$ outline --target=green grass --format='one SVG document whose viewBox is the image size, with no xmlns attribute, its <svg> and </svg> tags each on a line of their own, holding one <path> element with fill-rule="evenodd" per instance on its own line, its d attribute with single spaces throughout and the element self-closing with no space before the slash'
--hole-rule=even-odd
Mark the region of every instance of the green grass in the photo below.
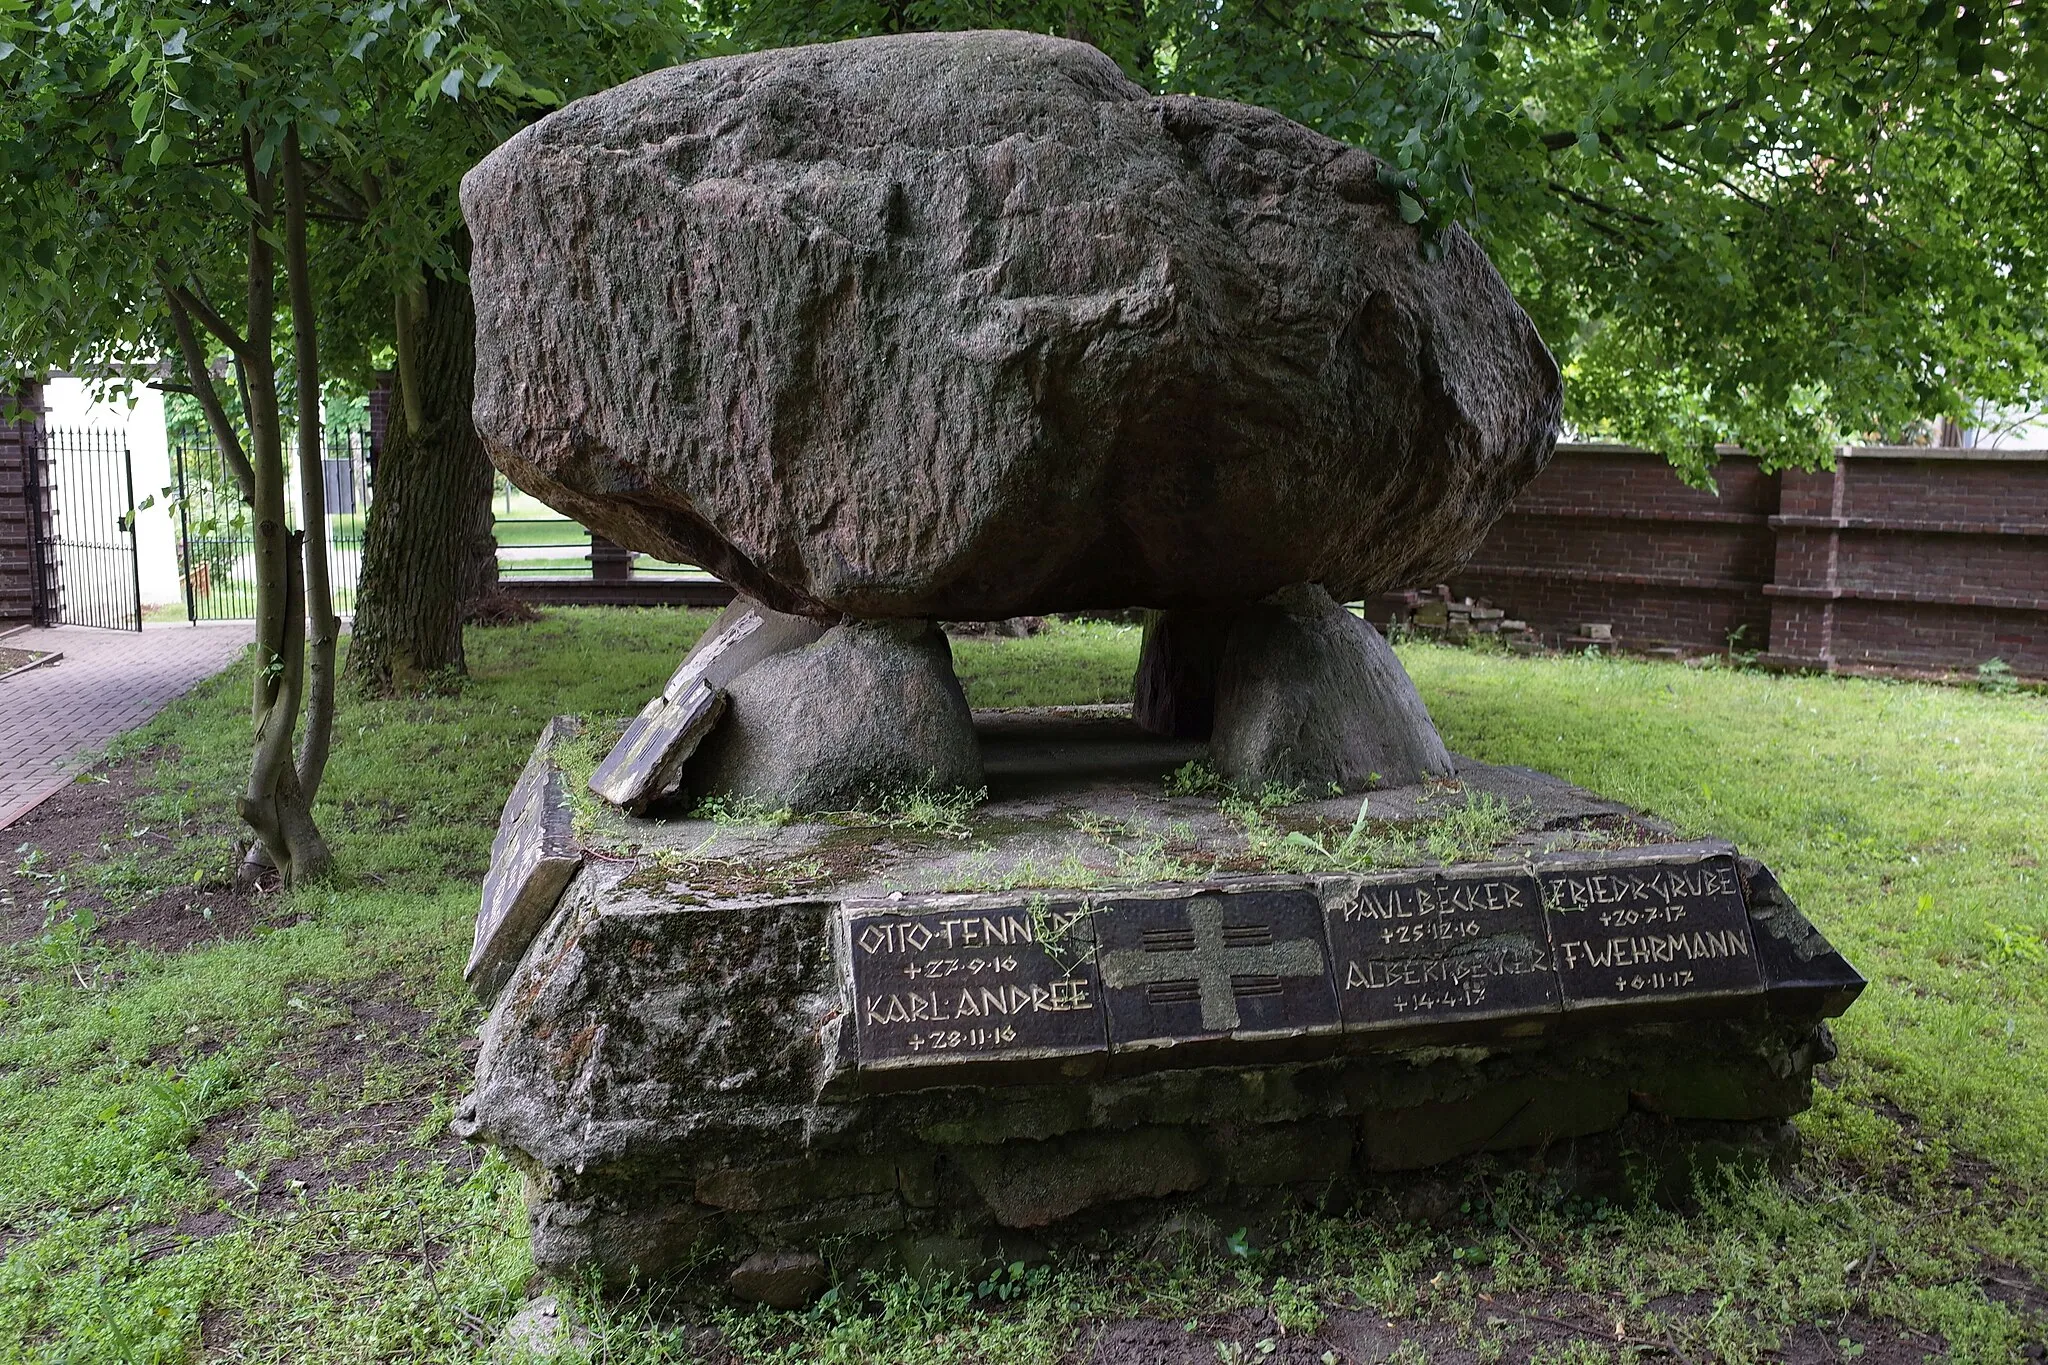
<svg viewBox="0 0 2048 1365">
<path fill-rule="evenodd" d="M 579 524 L 567 519 L 541 520 L 500 520 L 494 523 L 494 537 L 499 546 L 533 546 L 588 547 L 590 534 Z"/>
<path fill-rule="evenodd" d="M 1463 1340 L 1479 1359 L 1518 1355 L 1532 1294 L 1602 1327 L 1558 1359 L 1771 1360 L 1796 1328 L 1849 1342 L 1936 1332 L 1959 1361 L 2010 1362 L 2030 1327 L 1984 1293 L 1985 1276 L 2048 1283 L 2048 699 L 1876 682 L 1799 678 L 1612 660 L 1529 660 L 1415 645 L 1401 651 L 1454 748 L 1483 759 L 1536 765 L 1761 855 L 1873 983 L 1837 1031 L 1844 1050 L 1802 1126 L 1808 1150 L 1790 1175 L 1709 1189 L 1694 1213 L 1575 1205 L 1546 1198 L 1507 1162 L 1464 1175 L 1445 1227 L 1312 1218 L 1275 1245 L 1206 1242 L 1148 1260 L 1133 1253 L 1021 1271 L 1000 1287 L 892 1278 L 849 1282 L 810 1314 L 699 1312 L 686 1323 L 653 1302 L 582 1306 L 608 1361 L 712 1360 L 705 1323 L 743 1360 L 1053 1362 L 1089 1319 L 1139 1314 L 1192 1324 L 1222 1359 L 1260 1360 L 1257 1332 L 1227 1314 L 1271 1307 L 1298 1332 L 1340 1309 Z M 521 1298 L 529 1275 L 515 1173 L 435 1139 L 466 1082 L 477 1012 L 458 979 L 497 808 L 545 715 L 628 713 L 661 684 L 707 614 L 582 610 L 469 637 L 473 679 L 456 697 L 344 703 L 320 813 L 344 874 L 334 886 L 269 900 L 251 936 L 167 954 L 107 946 L 93 923 L 172 886 L 200 916 L 231 864 L 229 802 L 246 758 L 244 679 L 232 675 L 184 699 L 120 748 L 158 746 L 144 797 L 98 861 L 66 870 L 10 843 L 2 892 L 46 913 L 46 931 L 0 953 L 0 1362 L 469 1361 Z M 1082 703 L 1127 698 L 1138 633 L 1124 626 L 1058 624 L 1034 639 L 955 643 L 973 704 Z M 73 908 L 89 890 L 115 903 L 92 915 Z"/>
<path fill-rule="evenodd" d="M 2048 699 L 1865 680 L 1778 676 L 1616 660 L 1562 659 L 1527 667 L 1476 652 L 1418 647 L 1403 654 L 1452 748 L 1493 761 L 1535 766 L 1660 815 L 1689 833 L 1719 833 L 1766 860 L 1802 907 L 1872 979 L 1871 989 L 1840 1026 L 1845 1094 L 1861 1102 L 1874 1090 L 1951 1133 L 1964 1146 L 2012 1164 L 2033 1180 L 2048 1180 L 2048 828 Z"/>
<path fill-rule="evenodd" d="M 589 533 L 584 527 L 528 494 L 502 485 L 493 498 L 493 509 L 497 519 L 493 529 L 499 545 L 588 545 Z"/>
<path fill-rule="evenodd" d="M 1142 633 L 1138 626 L 1093 621 L 1077 622 L 1052 621 L 1044 632 L 1022 643 L 1006 638 L 962 638 L 951 642 L 955 666 L 972 706 L 1079 705 L 1130 701 L 1133 670 Z"/>
</svg>

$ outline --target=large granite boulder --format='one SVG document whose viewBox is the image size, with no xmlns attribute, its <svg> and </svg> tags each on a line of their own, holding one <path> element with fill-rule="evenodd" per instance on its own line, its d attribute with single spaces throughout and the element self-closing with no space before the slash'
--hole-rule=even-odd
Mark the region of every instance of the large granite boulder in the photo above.
<svg viewBox="0 0 2048 1365">
<path fill-rule="evenodd" d="M 771 608 L 802 615 L 982 619 L 1103 606 L 1245 605 L 1289 584 L 1320 582 L 1341 601 L 1450 571 L 1551 452 L 1561 407 L 1557 365 L 1476 244 L 1454 229 L 1429 260 L 1372 158 L 1262 109 L 1202 98 L 1149 96 L 1092 46 L 1018 32 L 882 38 L 721 58 L 664 70 L 570 105 L 510 139 L 463 180 L 478 322 L 476 420 L 494 459 L 520 486 L 627 547 L 705 566 Z"/>
</svg>

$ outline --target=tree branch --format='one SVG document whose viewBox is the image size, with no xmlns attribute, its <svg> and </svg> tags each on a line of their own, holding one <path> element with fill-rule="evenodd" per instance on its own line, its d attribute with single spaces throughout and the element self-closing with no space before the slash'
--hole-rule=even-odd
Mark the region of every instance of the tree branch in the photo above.
<svg viewBox="0 0 2048 1365">
<path fill-rule="evenodd" d="M 1556 181 L 1548 181 L 1547 185 L 1553 192 L 1563 196 L 1584 207 L 1611 218 L 1619 218 L 1647 228 L 1655 228 L 1662 226 L 1657 219 L 1636 212 L 1620 209 L 1599 201 Z"/>
<path fill-rule="evenodd" d="M 194 318 L 238 357 L 246 357 L 251 347 L 250 340 L 244 337 L 204 299 L 184 286 L 172 282 L 171 272 L 166 264 L 160 261 L 155 272 L 167 296 L 177 308 L 185 311 L 189 320 Z"/>
<path fill-rule="evenodd" d="M 206 356 L 188 311 L 179 297 L 180 292 L 159 273 L 159 282 L 165 293 L 180 352 L 191 386 L 188 391 L 198 401 L 224 461 L 235 476 L 244 502 L 253 506 L 255 499 L 255 481 L 253 469 L 239 437 L 225 411 L 206 365 Z"/>
<path fill-rule="evenodd" d="M 1738 111 L 1743 107 L 1745 100 L 1738 97 L 1705 111 L 1697 118 L 1672 120 L 1664 124 L 1626 130 L 1636 137 L 1647 138 L 1698 127 L 1711 120 Z M 1539 140 L 1547 151 L 1560 151 L 1574 145 L 1580 136 L 1576 131 L 1557 130 L 1539 135 Z M 1613 140 L 1613 134 L 1595 130 L 1597 135 L 1605 145 Z"/>
<path fill-rule="evenodd" d="M 365 197 L 336 174 L 332 164 L 314 163 L 307 168 L 321 188 L 321 198 L 336 207 L 336 211 L 352 215 L 359 219 L 367 218 L 372 205 Z"/>
</svg>

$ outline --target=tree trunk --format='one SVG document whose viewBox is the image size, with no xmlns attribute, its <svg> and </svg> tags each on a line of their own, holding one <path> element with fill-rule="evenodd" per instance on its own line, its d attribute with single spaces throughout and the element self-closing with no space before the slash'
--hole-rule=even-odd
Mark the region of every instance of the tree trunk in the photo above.
<svg viewBox="0 0 2048 1365">
<path fill-rule="evenodd" d="M 246 330 L 240 332 L 209 303 L 195 278 L 162 259 L 151 264 L 171 317 L 188 380 L 252 511 L 256 622 L 251 704 L 254 752 L 238 811 L 255 836 L 239 876 L 248 880 L 274 867 L 290 885 L 316 880 L 331 872 L 332 856 L 309 812 L 326 756 L 331 717 L 333 647 L 337 628 L 328 594 L 319 435 L 317 363 L 306 239 L 306 197 L 296 135 L 286 146 L 284 246 L 295 322 L 299 382 L 296 401 L 302 458 L 302 510 L 316 540 L 290 529 L 286 515 L 286 468 L 274 341 L 276 255 L 274 243 L 277 175 L 259 170 L 252 132 L 244 127 L 240 154 L 251 212 L 246 249 Z M 246 448 L 225 414 L 196 327 L 201 325 L 230 351 L 250 433 Z M 305 755 L 295 762 L 292 748 L 307 684 L 309 608 L 315 625 L 313 685 Z"/>
<path fill-rule="evenodd" d="M 466 670 L 461 629 L 471 606 L 497 586 L 491 467 L 473 423 L 474 312 L 467 282 L 430 277 L 421 291 L 398 300 L 399 362 L 389 436 L 377 462 L 347 672 L 357 685 L 371 695 L 420 690 Z"/>
<path fill-rule="evenodd" d="M 257 172 L 250 138 L 244 133 L 245 174 L 256 213 L 250 227 L 248 255 L 247 339 L 236 361 L 245 392 L 254 492 L 257 643 L 253 701 L 255 747 L 248 784 L 239 803 L 240 814 L 257 836 L 259 855 L 243 871 L 252 874 L 266 859 L 291 886 L 315 880 L 331 872 L 332 856 L 312 819 L 294 759 L 293 744 L 305 682 L 307 646 L 303 535 L 287 526 L 282 414 L 277 400 L 272 318 L 275 313 L 275 260 L 269 234 L 273 230 L 274 176 Z"/>
<path fill-rule="evenodd" d="M 297 126 L 288 131 L 282 154 L 286 228 L 286 272 L 294 338 L 296 426 L 303 533 L 304 605 L 309 628 L 307 697 L 301 746 L 296 769 L 298 806 L 309 813 L 322 781 L 331 743 L 339 621 L 334 612 L 327 553 L 324 454 L 316 322 L 307 245 L 307 199 Z"/>
</svg>

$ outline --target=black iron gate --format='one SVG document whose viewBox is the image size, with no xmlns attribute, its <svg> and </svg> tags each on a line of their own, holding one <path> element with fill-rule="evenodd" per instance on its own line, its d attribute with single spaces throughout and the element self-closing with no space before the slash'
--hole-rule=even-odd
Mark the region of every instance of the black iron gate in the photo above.
<svg viewBox="0 0 2048 1365">
<path fill-rule="evenodd" d="M 52 427 L 44 431 L 41 455 L 45 478 L 30 480 L 32 497 L 48 497 L 49 507 L 33 509 L 31 524 L 44 526 L 48 532 L 32 557 L 34 599 L 44 624 L 66 624 L 140 631 L 142 618 L 132 465 L 123 433 L 108 430 Z"/>
<path fill-rule="evenodd" d="M 246 619 L 255 616 L 254 541 L 249 508 L 212 440 L 174 441 L 172 453 L 177 482 L 179 563 L 190 621 Z M 359 574 L 365 525 L 371 497 L 367 431 L 336 429 L 325 433 L 323 467 L 330 580 L 337 612 L 352 613 Z M 300 521 L 295 479 L 287 498 L 287 523 L 295 529 Z"/>
</svg>

